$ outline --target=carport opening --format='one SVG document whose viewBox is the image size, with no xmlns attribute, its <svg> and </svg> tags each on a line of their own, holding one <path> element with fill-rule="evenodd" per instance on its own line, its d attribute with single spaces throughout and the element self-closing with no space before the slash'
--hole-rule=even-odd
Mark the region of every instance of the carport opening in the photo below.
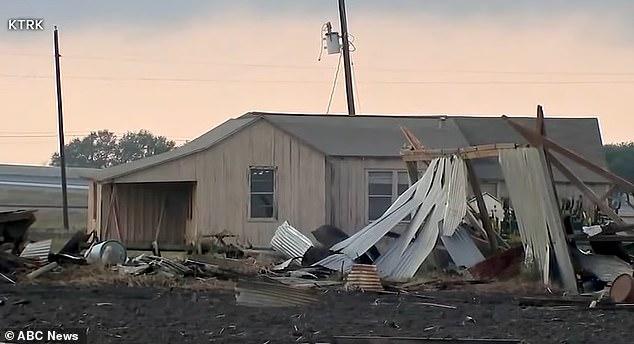
<svg viewBox="0 0 634 344">
<path fill-rule="evenodd" d="M 108 205 L 108 215 L 103 238 L 121 240 L 130 250 L 146 250 L 151 249 L 152 242 L 157 240 L 161 248 L 167 250 L 185 249 L 187 228 L 191 226 L 193 214 L 193 199 L 195 182 L 154 182 L 152 183 L 123 183 L 110 185 L 111 192 L 110 201 Z"/>
</svg>

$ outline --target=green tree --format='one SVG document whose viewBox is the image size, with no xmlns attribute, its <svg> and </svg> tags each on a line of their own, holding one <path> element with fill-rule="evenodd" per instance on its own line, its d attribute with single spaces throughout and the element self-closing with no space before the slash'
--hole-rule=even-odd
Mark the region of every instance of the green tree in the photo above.
<svg viewBox="0 0 634 344">
<path fill-rule="evenodd" d="M 83 138 L 75 138 L 65 146 L 65 155 L 67 167 L 79 167 L 102 168 L 113 166 L 117 161 L 119 155 L 118 148 L 117 138 L 115 134 L 107 130 L 101 130 L 96 132 L 92 132 Z M 52 156 L 51 161 L 51 165 L 56 166 L 60 166 L 60 157 L 57 151 Z"/>
<path fill-rule="evenodd" d="M 170 140 L 163 136 L 155 136 L 150 132 L 146 130 L 141 130 L 137 133 L 129 132 L 123 135 L 120 139 L 118 145 L 119 159 L 119 163 L 125 163 L 172 150 L 175 146 L 175 142 Z"/>
<path fill-rule="evenodd" d="M 65 156 L 67 166 L 72 167 L 105 168 L 166 152 L 176 147 L 175 142 L 162 136 L 156 136 L 146 130 L 141 130 L 138 132 L 128 132 L 119 138 L 113 133 L 107 130 L 101 130 L 96 132 L 92 132 L 82 139 L 78 138 L 74 139 L 65 146 Z M 56 166 L 60 166 L 60 160 L 59 153 L 55 152 L 52 156 L 51 161 L 51 165 Z"/>
<path fill-rule="evenodd" d="M 604 146 L 605 150 L 608 167 L 612 172 L 629 181 L 634 183 L 634 142 L 622 142 L 624 143 L 612 144 L 608 144 Z"/>
</svg>

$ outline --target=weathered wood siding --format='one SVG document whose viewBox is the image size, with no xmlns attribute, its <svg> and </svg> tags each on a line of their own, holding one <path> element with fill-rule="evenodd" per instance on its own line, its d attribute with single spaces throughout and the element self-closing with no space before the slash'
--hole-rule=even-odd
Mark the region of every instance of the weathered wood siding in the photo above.
<svg viewBox="0 0 634 344">
<path fill-rule="evenodd" d="M 116 180 L 116 183 L 135 183 L 158 182 L 192 182 L 196 181 L 196 172 L 197 168 L 196 163 L 196 155 L 191 155 L 183 158 L 174 160 L 140 171 L 136 173 L 121 177 Z"/>
<path fill-rule="evenodd" d="M 94 228 L 91 228 L 93 223 L 97 220 L 97 203 L 98 199 L 97 194 L 97 188 L 99 184 L 93 181 L 88 181 L 88 189 L 87 216 L 87 232 L 89 232 Z"/>
<path fill-rule="evenodd" d="M 194 184 L 190 183 L 124 183 L 115 185 L 118 209 L 117 207 L 120 231 L 124 241 L 130 245 L 139 246 L 149 246 L 154 239 L 160 224 L 158 240 L 159 244 L 176 245 L 185 245 L 185 233 L 191 222 L 192 216 L 190 205 Z M 162 221 L 159 217 L 164 206 Z"/>
<path fill-rule="evenodd" d="M 352 157 L 338 158 L 332 157 L 327 160 L 328 181 L 330 180 L 328 210 L 328 218 L 330 223 L 338 227 L 348 234 L 352 234 L 363 227 L 368 224 L 367 217 L 367 171 L 376 170 L 386 170 L 391 171 L 395 170 L 406 171 L 406 166 L 402 159 L 398 158 L 358 158 Z"/>
<path fill-rule="evenodd" d="M 268 247 L 277 225 L 286 220 L 292 225 L 306 234 L 325 223 L 325 156 L 302 143 L 298 140 L 264 121 L 260 121 L 233 136 L 217 146 L 198 155 L 196 175 L 198 182 L 196 197 L 197 234 L 217 233 L 225 229 L 238 235 L 241 241 L 250 243 L 255 246 Z M 267 166 L 276 167 L 276 190 L 277 220 L 248 220 L 249 194 L 249 170 L 250 166 Z"/>
<path fill-rule="evenodd" d="M 241 242 L 268 247 L 270 240 L 279 224 L 287 219 L 292 225 L 306 234 L 325 223 L 325 156 L 265 121 L 259 121 L 228 138 L 210 149 L 134 173 L 116 180 L 115 183 L 127 183 L 179 181 L 195 181 L 193 220 L 185 234 L 186 244 L 193 244 L 200 235 L 217 233 L 223 230 L 236 234 Z M 249 168 L 252 166 L 276 167 L 276 190 L 277 218 L 273 220 L 248 220 L 249 192 Z M 102 207 L 107 206 L 110 196 L 102 192 Z M 108 219 L 103 219 L 100 223 L 104 224 Z M 131 211 L 128 216 L 136 216 Z"/>
</svg>

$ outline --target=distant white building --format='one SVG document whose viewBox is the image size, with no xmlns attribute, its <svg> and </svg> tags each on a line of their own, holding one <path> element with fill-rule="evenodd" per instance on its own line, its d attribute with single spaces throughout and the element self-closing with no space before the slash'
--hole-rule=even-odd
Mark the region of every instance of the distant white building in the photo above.
<svg viewBox="0 0 634 344">
<path fill-rule="evenodd" d="M 617 211 L 618 215 L 627 223 L 634 223 L 634 198 L 631 194 L 625 193 L 620 194 L 620 206 Z"/>
<path fill-rule="evenodd" d="M 498 221 L 502 221 L 504 217 L 504 213 L 503 204 L 500 200 L 491 194 L 487 192 L 483 192 L 482 195 L 489 215 L 495 217 Z M 479 209 L 477 205 L 477 201 L 475 197 L 468 201 L 468 203 L 474 210 L 479 211 Z"/>
</svg>

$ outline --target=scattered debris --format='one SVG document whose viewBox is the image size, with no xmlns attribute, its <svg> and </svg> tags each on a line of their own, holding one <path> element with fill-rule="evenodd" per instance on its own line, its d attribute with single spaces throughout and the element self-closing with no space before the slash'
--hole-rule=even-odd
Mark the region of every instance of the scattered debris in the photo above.
<svg viewBox="0 0 634 344">
<path fill-rule="evenodd" d="M 619 276 L 615 278 L 610 289 L 610 296 L 612 300 L 617 303 L 626 302 L 634 303 L 634 279 L 631 274 L 626 273 Z"/>
<path fill-rule="evenodd" d="M 315 289 L 309 288 L 301 288 L 289 286 L 275 282 L 275 283 L 259 281 L 239 281 L 235 288 L 237 304 L 250 307 L 291 307 L 304 305 L 318 301 L 318 295 Z"/>
<path fill-rule="evenodd" d="M 350 273 L 347 275 L 345 287 L 349 290 L 374 291 L 380 291 L 384 290 L 383 286 L 379 277 L 377 267 L 373 265 L 359 264 L 354 264 Z"/>
<path fill-rule="evenodd" d="M 51 254 L 52 239 L 45 240 L 31 243 L 30 243 L 25 246 L 24 250 L 20 253 L 20 257 L 25 258 L 31 259 L 38 263 L 43 265 L 48 263 L 50 252 Z"/>
<path fill-rule="evenodd" d="M 28 228 L 35 222 L 36 218 L 34 214 L 38 210 L 32 209 L 23 210 L 0 211 L 0 238 L 1 236 L 0 244 L 7 243 L 12 243 L 12 254 L 17 255 L 22 248 L 22 246 L 26 240 Z"/>
<path fill-rule="evenodd" d="M 16 282 L 2 273 L 0 273 L 0 278 L 7 282 L 11 284 L 15 284 Z"/>
<path fill-rule="evenodd" d="M 25 276 L 29 279 L 34 279 L 58 267 L 58 265 L 56 262 L 53 262 L 36 269 Z"/>
<path fill-rule="evenodd" d="M 101 242 L 90 247 L 85 254 L 86 261 L 90 264 L 100 264 L 106 266 L 121 264 L 125 263 L 127 259 L 127 250 L 120 242 L 111 240 Z"/>
<path fill-rule="evenodd" d="M 409 337 L 392 337 L 370 336 L 333 336 L 334 343 L 339 344 L 394 344 L 417 343 L 446 343 L 450 344 L 455 343 L 470 343 L 493 344 L 521 344 L 525 341 L 517 339 L 494 339 L 450 338 Z"/>
<path fill-rule="evenodd" d="M 434 303 L 418 302 L 414 304 L 425 306 L 435 307 L 439 308 L 452 309 L 457 309 L 457 307 L 449 305 L 438 304 Z"/>
<path fill-rule="evenodd" d="M 500 276 L 508 272 L 511 274 L 514 272 L 519 272 L 519 267 L 522 261 L 524 251 L 521 246 L 516 246 L 516 247 L 503 251 L 469 268 L 469 271 L 474 278 L 485 280 L 489 280 Z"/>
<path fill-rule="evenodd" d="M 271 241 L 271 246 L 277 251 L 285 254 L 287 258 L 298 258 L 303 257 L 304 254 L 313 244 L 310 239 L 294 228 L 286 221 L 277 228 L 277 229 Z"/>
</svg>

